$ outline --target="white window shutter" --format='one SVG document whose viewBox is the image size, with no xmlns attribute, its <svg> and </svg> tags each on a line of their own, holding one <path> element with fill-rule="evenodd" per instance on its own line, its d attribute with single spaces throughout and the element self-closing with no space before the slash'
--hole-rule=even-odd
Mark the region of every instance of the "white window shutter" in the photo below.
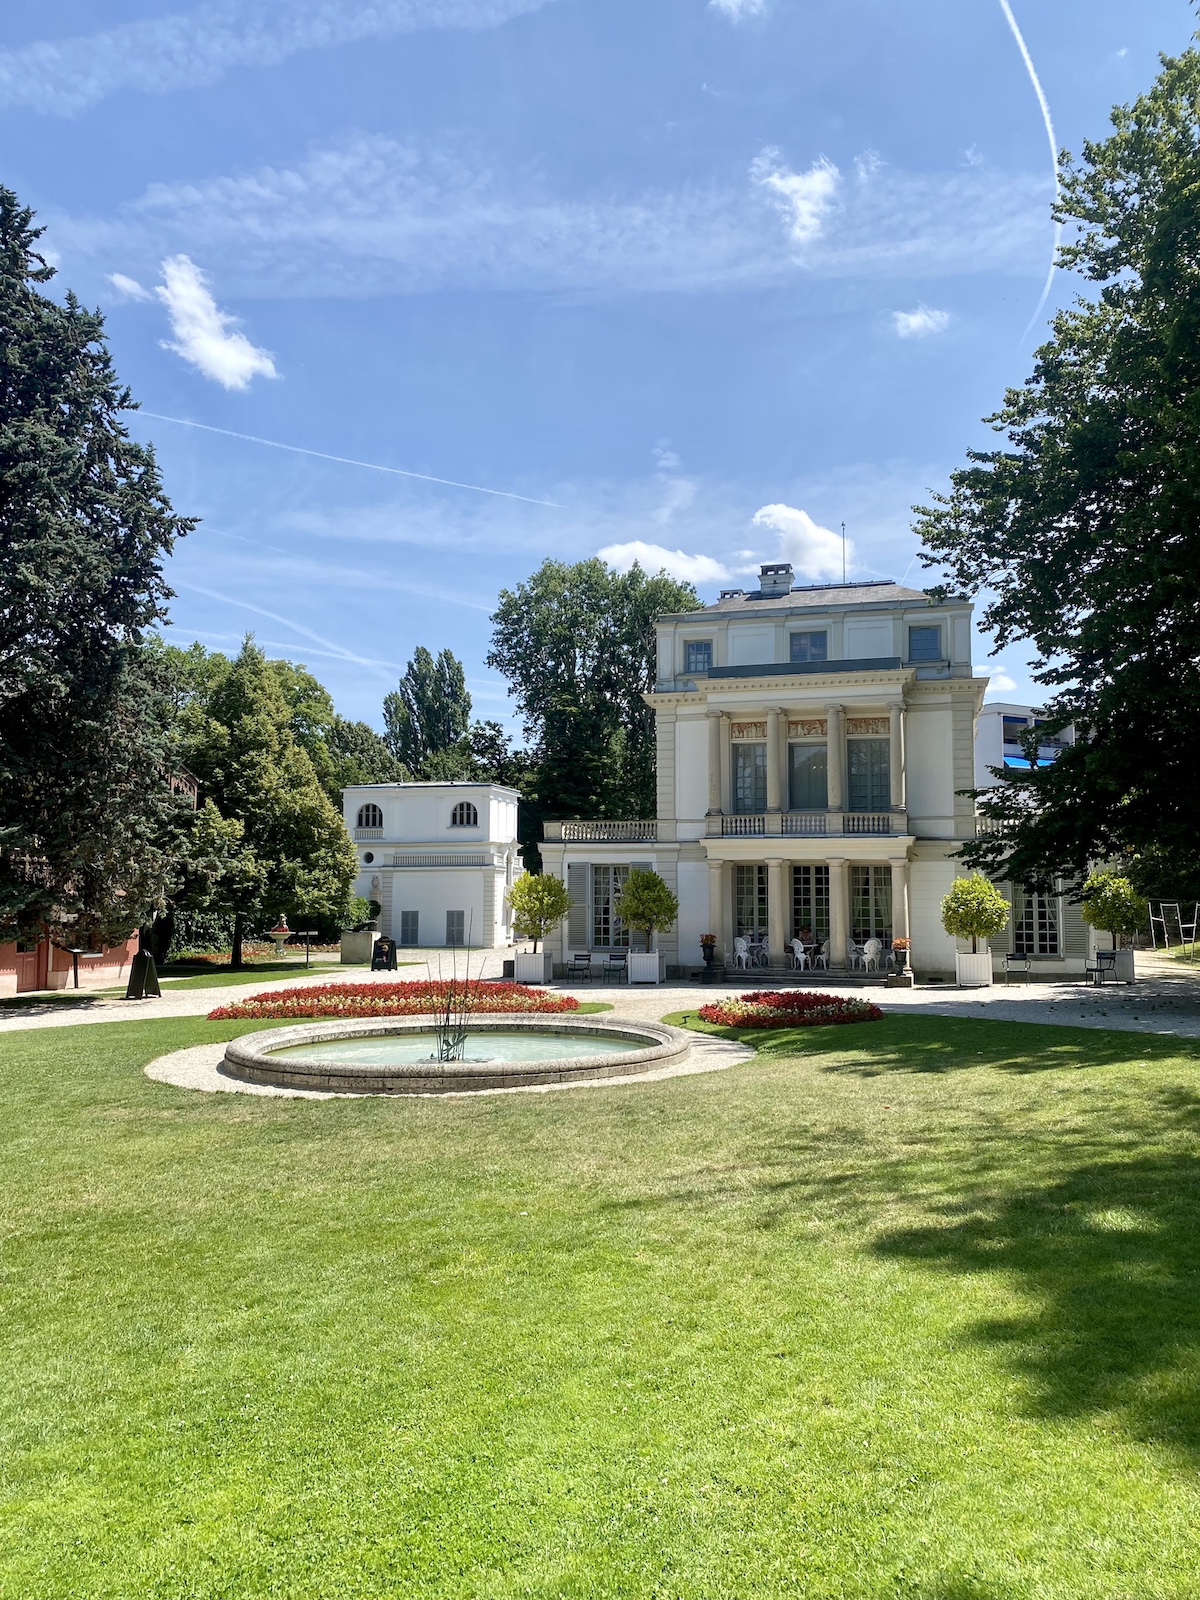
<svg viewBox="0 0 1200 1600">
<path fill-rule="evenodd" d="M 588 890 L 589 868 L 585 863 L 570 863 L 567 867 L 567 887 L 572 903 L 568 916 L 568 942 L 572 950 L 590 948 L 588 904 Z"/>
</svg>

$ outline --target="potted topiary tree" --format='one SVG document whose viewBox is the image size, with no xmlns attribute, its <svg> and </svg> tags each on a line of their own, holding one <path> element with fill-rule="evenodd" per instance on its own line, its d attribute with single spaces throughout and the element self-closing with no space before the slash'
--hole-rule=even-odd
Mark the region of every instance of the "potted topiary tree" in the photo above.
<svg viewBox="0 0 1200 1600">
<path fill-rule="evenodd" d="M 949 934 L 957 939 L 971 939 L 971 953 L 956 952 L 956 978 L 959 986 L 986 986 L 992 983 L 992 958 L 985 941 L 1004 930 L 1009 921 L 1010 909 L 1007 900 L 993 883 L 978 874 L 957 879 L 941 904 L 943 926 Z M 986 948 L 981 952 L 978 945 L 982 938 Z"/>
<path fill-rule="evenodd" d="M 637 869 L 630 872 L 614 902 L 615 911 L 625 925 L 642 933 L 645 941 L 645 952 L 629 952 L 629 981 L 658 984 L 662 977 L 661 954 L 651 950 L 655 933 L 668 931 L 675 924 L 679 909 L 679 901 L 666 883 L 656 872 Z"/>
<path fill-rule="evenodd" d="M 1118 941 L 1130 938 L 1148 925 L 1149 910 L 1147 902 L 1136 890 L 1129 879 L 1109 870 L 1093 872 L 1084 884 L 1080 915 L 1089 926 L 1110 934 L 1115 953 L 1114 976 L 1130 983 L 1135 980 L 1134 953 L 1132 948 L 1122 948 Z"/>
<path fill-rule="evenodd" d="M 538 943 L 567 916 L 573 902 L 563 881 L 547 874 L 534 875 L 526 872 L 512 884 L 508 892 L 508 903 L 512 913 L 514 934 L 520 939 L 533 939 L 534 951 L 516 953 L 514 960 L 514 977 L 519 983 L 546 983 L 552 975 L 552 959 L 548 952 L 538 952 Z"/>
</svg>

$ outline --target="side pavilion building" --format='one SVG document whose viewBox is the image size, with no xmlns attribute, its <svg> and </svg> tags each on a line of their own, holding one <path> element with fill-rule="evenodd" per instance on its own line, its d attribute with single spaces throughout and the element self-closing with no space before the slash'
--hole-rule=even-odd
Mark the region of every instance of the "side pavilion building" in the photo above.
<svg viewBox="0 0 1200 1600">
<path fill-rule="evenodd" d="M 657 722 L 657 817 L 652 820 L 547 822 L 542 850 L 545 870 L 565 879 L 575 905 L 562 934 L 562 956 L 629 942 L 612 911 L 614 896 L 631 867 L 651 866 L 676 890 L 681 907 L 677 928 L 661 942 L 667 966 L 698 967 L 702 933 L 716 934 L 719 961 L 732 965 L 734 938 L 746 933 L 766 938 L 773 965 L 782 966 L 786 943 L 805 934 L 829 943 L 830 968 L 846 969 L 855 942 L 911 936 L 913 964 L 919 972 L 953 974 L 956 945 L 941 927 L 940 902 L 961 867 L 952 855 L 974 833 L 974 733 L 988 680 L 972 673 L 971 605 L 962 599 L 933 605 L 924 593 L 887 581 L 795 588 L 790 564 L 763 565 L 758 590 L 725 590 L 714 606 L 657 619 L 657 683 L 647 698 Z"/>
</svg>

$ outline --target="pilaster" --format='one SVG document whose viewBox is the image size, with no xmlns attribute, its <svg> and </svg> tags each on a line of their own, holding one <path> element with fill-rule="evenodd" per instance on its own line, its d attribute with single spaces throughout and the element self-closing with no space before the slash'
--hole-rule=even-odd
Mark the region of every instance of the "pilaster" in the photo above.
<svg viewBox="0 0 1200 1600">
<path fill-rule="evenodd" d="M 848 967 L 849 915 L 849 887 L 848 862 L 846 858 L 828 858 L 830 880 L 830 967 L 834 970 L 844 970 Z"/>
</svg>

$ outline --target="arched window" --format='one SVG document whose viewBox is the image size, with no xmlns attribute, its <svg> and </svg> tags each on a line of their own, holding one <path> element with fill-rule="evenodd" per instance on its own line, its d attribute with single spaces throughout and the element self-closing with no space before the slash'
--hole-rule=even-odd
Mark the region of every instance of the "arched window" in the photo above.
<svg viewBox="0 0 1200 1600">
<path fill-rule="evenodd" d="M 476 807 L 472 802 L 464 801 L 457 804 L 452 811 L 451 826 L 460 827 L 473 827 L 478 826 L 478 812 Z"/>
<path fill-rule="evenodd" d="M 382 810 L 377 804 L 369 803 L 360 807 L 357 817 L 357 827 L 365 828 L 382 829 L 384 821 Z"/>
</svg>

